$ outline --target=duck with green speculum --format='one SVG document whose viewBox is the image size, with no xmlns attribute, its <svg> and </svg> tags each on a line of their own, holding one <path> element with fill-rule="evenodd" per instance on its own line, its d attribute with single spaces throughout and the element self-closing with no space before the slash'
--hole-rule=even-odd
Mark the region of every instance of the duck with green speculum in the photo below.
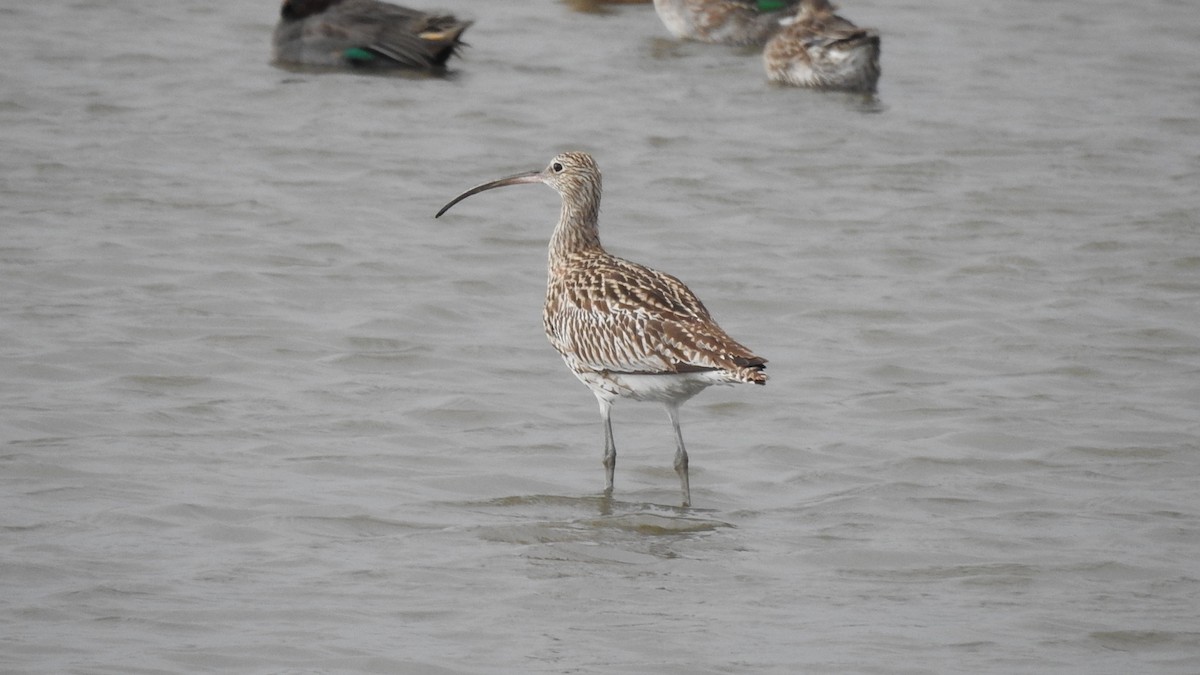
<svg viewBox="0 0 1200 675">
<path fill-rule="evenodd" d="M 791 10 L 799 0 L 654 0 L 655 10 L 664 25 L 677 38 L 703 42 L 739 46 L 762 46 L 781 26 L 780 21 L 792 15 Z"/>
<path fill-rule="evenodd" d="M 785 20 L 785 26 L 770 39 L 763 52 L 764 67 L 770 81 L 788 85 L 826 90 L 839 90 L 874 94 L 880 74 L 880 38 L 876 30 L 860 28 L 848 20 L 834 13 L 836 8 L 826 0 L 802 0 L 794 16 Z"/>
<path fill-rule="evenodd" d="M 276 64 L 287 66 L 360 67 L 383 69 L 405 69 L 433 72 L 443 70 L 446 62 L 462 46 L 461 35 L 472 24 L 447 14 L 432 14 L 376 0 L 284 0 L 273 36 L 273 59 Z"/>
</svg>

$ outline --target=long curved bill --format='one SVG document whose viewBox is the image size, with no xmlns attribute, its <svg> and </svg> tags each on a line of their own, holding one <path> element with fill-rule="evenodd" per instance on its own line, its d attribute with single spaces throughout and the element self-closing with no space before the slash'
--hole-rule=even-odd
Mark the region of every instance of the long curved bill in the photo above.
<svg viewBox="0 0 1200 675">
<path fill-rule="evenodd" d="M 530 171 L 503 178 L 476 186 L 466 191 L 453 199 L 440 209 L 435 216 L 437 219 L 453 206 L 466 198 L 481 192 L 495 188 L 518 184 L 533 183 L 541 182 L 542 171 Z"/>
</svg>

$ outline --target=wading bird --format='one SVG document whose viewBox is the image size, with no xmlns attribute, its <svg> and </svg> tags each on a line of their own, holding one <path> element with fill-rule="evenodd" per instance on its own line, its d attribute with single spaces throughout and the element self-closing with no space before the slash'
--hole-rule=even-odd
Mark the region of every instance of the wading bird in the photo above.
<svg viewBox="0 0 1200 675">
<path fill-rule="evenodd" d="M 722 330 L 692 291 L 675 277 L 608 254 L 601 244 L 597 227 L 601 193 L 601 175 L 591 155 L 571 151 L 556 156 L 544 170 L 523 173 L 479 185 L 454 198 L 436 214 L 437 218 L 466 197 L 497 187 L 541 182 L 557 190 L 562 200 L 560 218 L 549 240 L 548 281 L 543 317 L 546 336 L 574 374 L 591 389 L 599 404 L 605 435 L 603 462 L 606 472 L 606 494 L 612 494 L 616 457 L 610 412 L 616 398 L 663 402 L 675 432 L 676 448 L 674 467 L 680 479 L 684 506 L 691 506 L 687 456 L 677 415 L 681 404 L 711 385 L 743 383 L 766 384 L 765 359 L 756 355 Z"/>
</svg>

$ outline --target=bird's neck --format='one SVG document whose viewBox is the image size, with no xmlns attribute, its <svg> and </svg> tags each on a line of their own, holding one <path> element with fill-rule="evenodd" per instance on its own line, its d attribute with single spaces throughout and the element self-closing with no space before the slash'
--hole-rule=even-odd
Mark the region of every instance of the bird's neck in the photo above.
<svg viewBox="0 0 1200 675">
<path fill-rule="evenodd" d="M 583 195 L 574 195 L 570 198 L 564 198 L 559 221 L 551 237 L 549 248 L 549 262 L 552 267 L 558 267 L 566 264 L 572 258 L 582 254 L 597 252 L 603 252 L 598 233 L 599 189 Z"/>
</svg>

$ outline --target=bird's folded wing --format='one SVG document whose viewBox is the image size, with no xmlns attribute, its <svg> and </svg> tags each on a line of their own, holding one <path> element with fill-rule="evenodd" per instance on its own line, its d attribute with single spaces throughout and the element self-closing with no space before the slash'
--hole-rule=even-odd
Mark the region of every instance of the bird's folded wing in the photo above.
<svg viewBox="0 0 1200 675">
<path fill-rule="evenodd" d="M 417 11 L 395 5 L 376 3 L 344 2 L 331 8 L 321 30 L 331 34 L 336 32 L 340 38 L 404 66 L 421 67 L 428 65 L 430 58 L 429 48 L 420 33 L 431 18 Z"/>
<path fill-rule="evenodd" d="M 592 370 L 634 373 L 675 373 L 730 369 L 758 365 L 764 362 L 730 337 L 715 323 L 699 299 L 677 278 L 625 261 L 609 261 L 604 269 L 578 268 L 548 295 L 546 313 L 546 331 L 553 345 L 567 357 Z"/>
</svg>

